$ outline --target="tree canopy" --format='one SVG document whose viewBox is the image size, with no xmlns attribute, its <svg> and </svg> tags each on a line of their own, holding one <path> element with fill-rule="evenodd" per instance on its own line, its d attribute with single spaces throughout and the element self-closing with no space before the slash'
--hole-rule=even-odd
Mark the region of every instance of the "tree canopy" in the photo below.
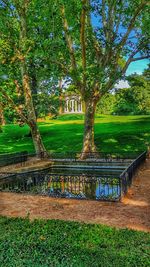
<svg viewBox="0 0 150 267">
<path fill-rule="evenodd" d="M 131 63 L 142 59 L 149 58 L 149 37 L 150 32 L 149 13 L 149 1 L 145 0 L 137 0 L 131 1 L 115 0 L 50 0 L 0 0 L 0 52 L 1 106 L 6 107 L 6 105 L 10 107 L 30 126 L 34 143 L 39 147 L 36 151 L 45 150 L 38 129 L 36 121 L 37 112 L 39 105 L 43 100 L 39 96 L 39 92 L 43 97 L 55 93 L 59 95 L 61 90 L 58 85 L 59 81 L 63 79 L 73 84 L 81 95 L 85 105 L 85 123 L 83 143 L 83 156 L 91 152 L 95 152 L 96 148 L 94 142 L 94 116 L 97 104 L 103 95 L 108 94 L 113 87 L 115 83 L 125 75 L 127 69 Z M 139 97 L 141 92 L 140 84 L 136 90 Z M 41 141 L 37 144 L 37 140 Z"/>
</svg>

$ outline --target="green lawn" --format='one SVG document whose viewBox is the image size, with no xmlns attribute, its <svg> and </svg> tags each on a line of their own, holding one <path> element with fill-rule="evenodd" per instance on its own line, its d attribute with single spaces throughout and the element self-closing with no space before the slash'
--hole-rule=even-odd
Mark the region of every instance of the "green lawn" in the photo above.
<svg viewBox="0 0 150 267">
<path fill-rule="evenodd" d="M 38 220 L 31 222 L 27 219 L 9 219 L 4 217 L 0 217 L 0 266 L 3 267 L 51 267 L 93 267 L 139 267 L 148 267 L 150 263 L 149 252 L 150 238 L 150 234 L 126 229 L 122 230 L 117 230 L 113 228 L 100 225 L 84 224 L 73 222 L 68 222 L 52 220 L 45 221 L 43 220 Z"/>
<path fill-rule="evenodd" d="M 123 230 L 117 230 L 110 227 L 99 225 L 51 220 L 46 221 L 42 220 L 38 220 L 31 222 L 27 219 L 11 219 L 0 216 L 0 266 L 5 267 L 61 267 L 115 267 L 145 267 L 150 266 L 150 257 L 148 256 L 150 243 L 150 234 L 125 229 Z M 96 130 L 95 138 L 98 148 L 103 151 L 135 151 L 144 150 L 146 146 L 145 143 L 150 141 L 150 116 L 96 116 L 95 132 Z M 47 120 L 43 123 L 39 123 L 40 129 L 46 148 L 52 151 L 80 151 L 82 144 L 83 120 L 83 116 L 68 116 L 60 116 L 57 120 Z M 0 153 L 28 150 L 30 153 L 34 150 L 31 138 L 27 136 L 29 132 L 28 126 L 21 127 L 14 125 L 6 125 L 0 135 Z"/>
<path fill-rule="evenodd" d="M 150 143 L 150 116 L 115 116 L 97 115 L 95 122 L 95 141 L 98 149 L 104 152 L 141 151 L 146 148 L 146 143 Z M 46 148 L 51 151 L 55 152 L 76 151 L 80 151 L 82 146 L 83 130 L 83 115 L 63 115 L 54 120 L 45 120 L 45 122 L 39 123 L 40 129 Z M 32 142 L 31 137 L 28 137 L 29 130 L 28 126 L 20 127 L 17 125 L 6 125 L 3 129 L 3 133 L 0 133 L 0 153 L 24 151 L 25 150 L 32 152 L 34 151 L 33 143 Z"/>
</svg>

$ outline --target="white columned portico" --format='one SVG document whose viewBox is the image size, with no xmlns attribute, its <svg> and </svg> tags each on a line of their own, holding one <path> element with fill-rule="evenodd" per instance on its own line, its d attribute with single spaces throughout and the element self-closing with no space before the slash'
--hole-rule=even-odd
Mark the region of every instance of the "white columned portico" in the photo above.
<svg viewBox="0 0 150 267">
<path fill-rule="evenodd" d="M 65 102 L 64 113 L 83 113 L 82 105 L 82 101 L 80 96 L 78 95 L 69 95 L 65 97 Z"/>
</svg>

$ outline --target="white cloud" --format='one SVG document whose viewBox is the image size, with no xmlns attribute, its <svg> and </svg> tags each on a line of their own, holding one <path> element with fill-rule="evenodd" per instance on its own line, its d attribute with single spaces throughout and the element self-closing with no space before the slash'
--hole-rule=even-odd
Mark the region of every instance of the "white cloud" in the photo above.
<svg viewBox="0 0 150 267">
<path fill-rule="evenodd" d="M 124 80 L 120 80 L 117 84 L 116 83 L 114 87 L 118 89 L 125 88 L 129 88 L 130 87 L 128 81 Z"/>
</svg>

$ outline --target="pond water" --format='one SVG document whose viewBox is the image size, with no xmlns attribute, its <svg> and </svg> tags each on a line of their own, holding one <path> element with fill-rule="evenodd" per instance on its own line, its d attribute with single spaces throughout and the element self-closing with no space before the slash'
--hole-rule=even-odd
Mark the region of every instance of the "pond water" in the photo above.
<svg viewBox="0 0 150 267">
<path fill-rule="evenodd" d="M 53 197 L 69 198 L 84 199 L 107 200 L 119 200 L 121 192 L 120 184 L 119 171 L 110 170 L 95 170 L 97 171 L 89 170 L 84 170 L 76 169 L 70 170 L 52 169 L 44 172 L 33 172 L 21 174 L 16 174 L 2 179 L 0 185 L 2 191 L 8 191 L 22 193 L 20 192 L 34 194 L 45 195 Z"/>
</svg>

